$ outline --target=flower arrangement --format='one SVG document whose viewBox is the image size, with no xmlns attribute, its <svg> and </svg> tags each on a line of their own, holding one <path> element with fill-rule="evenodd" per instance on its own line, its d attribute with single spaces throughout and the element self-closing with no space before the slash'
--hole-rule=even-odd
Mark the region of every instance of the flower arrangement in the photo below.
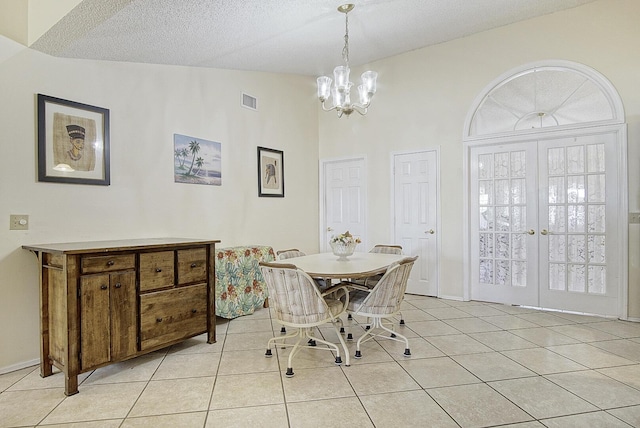
<svg viewBox="0 0 640 428">
<path fill-rule="evenodd" d="M 357 244 L 361 243 L 361 242 L 360 238 L 356 237 L 355 237 L 348 231 L 346 231 L 346 232 L 336 236 L 334 235 L 331 239 L 331 243 L 337 243 L 345 245 L 352 244 Z"/>
<path fill-rule="evenodd" d="M 360 238 L 354 237 L 348 230 L 345 233 L 332 237 L 330 241 L 330 245 L 334 254 L 340 258 L 337 260 L 346 260 L 347 257 L 352 255 L 355 251 L 355 247 L 361 242 Z"/>
</svg>

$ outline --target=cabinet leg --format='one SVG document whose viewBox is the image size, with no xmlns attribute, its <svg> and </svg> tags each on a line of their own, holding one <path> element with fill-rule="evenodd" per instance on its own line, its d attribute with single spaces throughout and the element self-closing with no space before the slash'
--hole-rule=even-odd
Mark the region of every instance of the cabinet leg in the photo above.
<svg viewBox="0 0 640 428">
<path fill-rule="evenodd" d="M 78 376 L 76 375 L 71 375 L 65 374 L 65 395 L 68 396 L 74 395 L 78 393 Z"/>
<path fill-rule="evenodd" d="M 40 364 L 40 376 L 44 378 L 49 376 L 53 374 L 53 365 L 50 359 L 48 358 L 41 357 Z"/>
<path fill-rule="evenodd" d="M 269 302 L 268 297 L 266 298 L 265 299 L 263 306 L 265 308 L 269 308 Z"/>
</svg>

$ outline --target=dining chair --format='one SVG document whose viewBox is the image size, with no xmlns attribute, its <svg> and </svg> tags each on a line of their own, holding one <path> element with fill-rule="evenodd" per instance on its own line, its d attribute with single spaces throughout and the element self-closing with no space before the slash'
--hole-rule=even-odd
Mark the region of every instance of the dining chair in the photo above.
<svg viewBox="0 0 640 428">
<path fill-rule="evenodd" d="M 295 257 L 305 256 L 307 254 L 295 248 L 294 249 L 280 250 L 276 253 L 278 260 L 283 260 Z"/>
<path fill-rule="evenodd" d="M 398 245 L 377 244 L 368 252 L 372 253 L 393 254 L 398 255 L 402 255 L 402 246 Z M 382 277 L 382 273 L 377 275 L 374 275 L 361 280 L 355 280 L 351 282 L 355 282 L 354 283 L 366 286 L 368 288 L 373 288 L 376 284 Z M 405 321 L 403 317 L 401 312 L 397 313 L 400 317 L 399 325 L 405 325 Z"/>
<path fill-rule="evenodd" d="M 260 268 L 268 288 L 272 310 L 275 314 L 277 322 L 284 326 L 295 328 L 295 332 L 282 336 L 269 339 L 265 356 L 270 358 L 272 354 L 271 348 L 274 343 L 282 341 L 282 347 L 293 347 L 288 357 L 286 376 L 291 378 L 294 374 L 292 364 L 294 357 L 302 348 L 335 351 L 335 364 L 340 365 L 342 361 L 340 348 L 335 344 L 314 336 L 312 331 L 318 326 L 329 323 L 333 325 L 345 355 L 346 365 L 350 366 L 348 349 L 341 333 L 344 329 L 340 316 L 345 313 L 349 302 L 349 291 L 346 286 L 338 284 L 322 293 L 312 277 L 292 264 L 272 263 L 260 263 Z M 298 337 L 294 344 L 287 344 L 286 339 Z M 317 347 L 316 342 L 324 343 L 328 347 Z M 306 344 L 302 345 L 303 339 L 309 339 Z"/>
<path fill-rule="evenodd" d="M 404 356 L 411 356 L 408 340 L 405 336 L 385 326 L 382 322 L 390 319 L 399 313 L 404 296 L 409 276 L 417 256 L 404 258 L 398 262 L 394 262 L 372 289 L 361 285 L 351 283 L 347 285 L 352 289 L 346 311 L 352 314 L 367 317 L 370 321 L 369 327 L 358 340 L 356 346 L 355 358 L 361 358 L 361 344 L 377 337 L 390 339 L 398 341 L 404 341 L 405 345 Z M 390 335 L 374 332 L 378 329 L 391 334 Z"/>
<path fill-rule="evenodd" d="M 370 251 L 370 253 L 375 253 L 394 254 L 401 255 L 402 253 L 402 246 L 398 245 L 392 245 L 376 244 Z"/>
</svg>

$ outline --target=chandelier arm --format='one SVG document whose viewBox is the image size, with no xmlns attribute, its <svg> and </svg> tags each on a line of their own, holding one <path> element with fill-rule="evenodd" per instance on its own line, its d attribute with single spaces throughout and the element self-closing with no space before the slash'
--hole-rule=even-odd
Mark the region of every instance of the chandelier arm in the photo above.
<svg viewBox="0 0 640 428">
<path fill-rule="evenodd" d="M 357 104 L 352 104 L 351 106 L 353 110 L 357 112 L 361 115 L 366 115 L 368 111 L 369 103 L 365 105 Z"/>
<path fill-rule="evenodd" d="M 321 104 L 323 110 L 328 112 L 330 111 L 337 110 L 339 106 L 334 106 L 330 108 L 326 108 L 325 103 L 325 101 L 322 101 Z"/>
</svg>

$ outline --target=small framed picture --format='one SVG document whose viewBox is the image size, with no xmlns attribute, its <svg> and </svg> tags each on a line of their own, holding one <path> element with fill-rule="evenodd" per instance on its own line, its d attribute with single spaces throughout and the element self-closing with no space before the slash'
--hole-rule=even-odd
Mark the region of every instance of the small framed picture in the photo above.
<svg viewBox="0 0 640 428">
<path fill-rule="evenodd" d="M 284 197 L 284 176 L 283 151 L 261 147 L 257 147 L 258 165 L 258 179 L 259 197 Z"/>
<path fill-rule="evenodd" d="M 37 93 L 38 149 L 38 181 L 78 184 L 110 185 L 109 142 L 109 110 L 107 109 L 53 97 Z"/>
</svg>

